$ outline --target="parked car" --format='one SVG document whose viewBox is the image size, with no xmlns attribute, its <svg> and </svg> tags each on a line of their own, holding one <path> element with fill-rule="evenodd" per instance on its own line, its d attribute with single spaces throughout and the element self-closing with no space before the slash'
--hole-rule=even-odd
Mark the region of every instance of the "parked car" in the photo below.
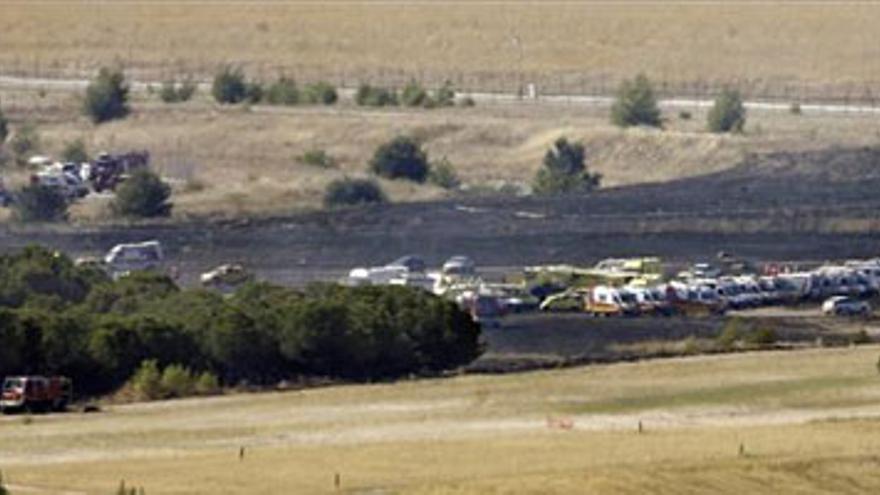
<svg viewBox="0 0 880 495">
<path fill-rule="evenodd" d="M 120 244 L 115 246 L 105 255 L 104 262 L 114 277 L 122 276 L 132 271 L 158 269 L 164 260 L 164 254 L 160 243 L 154 240 L 140 243 L 124 244 Z"/>
<path fill-rule="evenodd" d="M 822 308 L 823 313 L 827 315 L 844 315 L 848 316 L 861 315 L 869 315 L 871 311 L 871 307 L 867 302 L 845 296 L 834 296 L 824 301 Z"/>
</svg>

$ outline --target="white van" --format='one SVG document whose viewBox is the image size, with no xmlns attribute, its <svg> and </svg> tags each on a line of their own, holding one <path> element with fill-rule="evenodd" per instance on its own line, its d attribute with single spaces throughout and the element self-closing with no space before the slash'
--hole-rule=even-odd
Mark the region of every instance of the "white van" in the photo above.
<svg viewBox="0 0 880 495">
<path fill-rule="evenodd" d="M 132 271 L 159 269 L 164 259 L 164 254 L 160 243 L 154 240 L 139 243 L 123 244 L 116 245 L 105 255 L 104 262 L 114 276 L 122 275 Z"/>
</svg>

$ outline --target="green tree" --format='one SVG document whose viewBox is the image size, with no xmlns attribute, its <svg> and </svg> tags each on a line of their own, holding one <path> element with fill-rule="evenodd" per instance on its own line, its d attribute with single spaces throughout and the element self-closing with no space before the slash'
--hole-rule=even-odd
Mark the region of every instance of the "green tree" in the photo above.
<svg viewBox="0 0 880 495">
<path fill-rule="evenodd" d="M 618 89 L 615 101 L 611 108 L 611 120 L 613 124 L 622 127 L 637 126 L 641 125 L 657 127 L 662 127 L 661 115 L 652 85 L 648 78 L 643 74 L 639 74 L 635 79 L 623 81 Z"/>
<path fill-rule="evenodd" d="M 172 364 L 165 367 L 162 373 L 160 384 L 162 392 L 162 396 L 166 398 L 173 397 L 185 397 L 193 394 L 195 387 L 195 378 L 189 369 L 179 364 Z"/>
<path fill-rule="evenodd" d="M 58 188 L 45 186 L 37 184 L 33 184 L 24 187 L 16 193 L 13 208 L 15 216 L 20 222 L 52 222 L 63 221 L 67 219 L 68 201 Z"/>
<path fill-rule="evenodd" d="M 713 106 L 708 113 L 707 123 L 709 131 L 715 133 L 742 132 L 746 119 L 746 110 L 739 92 L 733 89 L 724 89 L 720 95 L 716 98 Z"/>
<path fill-rule="evenodd" d="M 366 204 L 378 204 L 386 202 L 387 198 L 379 185 L 375 181 L 367 179 L 342 178 L 330 182 L 325 189 L 324 202 L 325 207 L 354 206 Z"/>
<path fill-rule="evenodd" d="M 461 181 L 457 174 L 455 169 L 446 157 L 444 157 L 438 162 L 431 164 L 429 175 L 429 181 L 438 186 L 445 189 L 456 189 L 461 186 Z"/>
<path fill-rule="evenodd" d="M 446 107 L 455 105 L 455 99 L 456 93 L 451 81 L 446 80 L 441 87 L 436 90 L 434 100 L 437 106 Z"/>
<path fill-rule="evenodd" d="M 0 148 L 4 144 L 9 134 L 9 124 L 7 119 L 3 113 L 1 108 L 0 110 Z"/>
<path fill-rule="evenodd" d="M 130 380 L 130 383 L 134 393 L 142 400 L 154 400 L 163 397 L 162 376 L 163 376 L 159 369 L 157 360 L 152 359 L 142 361 L 139 367 Z"/>
<path fill-rule="evenodd" d="M 401 93 L 400 101 L 403 105 L 413 107 L 421 106 L 425 105 L 430 98 L 427 92 L 420 84 L 413 79 L 411 79 L 404 88 Z"/>
<path fill-rule="evenodd" d="M 87 86 L 84 102 L 84 112 L 93 122 L 97 124 L 112 120 L 125 118 L 130 112 L 128 104 L 129 89 L 122 71 L 117 69 L 100 68 L 98 75 Z"/>
<path fill-rule="evenodd" d="M 415 182 L 422 183 L 427 179 L 430 169 L 427 155 L 417 140 L 406 136 L 398 136 L 377 148 L 370 162 L 370 170 L 377 175 L 391 179 L 407 179 Z"/>
<path fill-rule="evenodd" d="M 395 91 L 384 88 L 370 86 L 363 83 L 358 89 L 355 96 L 355 102 L 360 106 L 372 106 L 376 107 L 389 106 L 393 106 L 398 104 L 398 99 Z"/>
<path fill-rule="evenodd" d="M 212 373 L 205 371 L 198 375 L 199 376 L 195 379 L 194 388 L 195 393 L 202 395 L 211 395 L 219 393 L 222 390 L 217 376 Z"/>
<path fill-rule="evenodd" d="M 583 145 L 578 142 L 572 143 L 563 137 L 554 142 L 554 147 L 546 152 L 543 161 L 543 166 L 537 173 L 534 181 L 533 188 L 536 194 L 558 194 L 584 192 L 590 191 L 599 186 L 601 179 L 601 174 L 590 174 L 585 165 L 585 150 Z"/>
<path fill-rule="evenodd" d="M 335 104 L 338 100 L 338 94 L 336 88 L 324 81 L 319 81 L 319 82 L 306 86 L 304 93 L 305 93 L 305 100 L 310 103 L 329 105 Z"/>
<path fill-rule="evenodd" d="M 82 138 L 78 138 L 65 144 L 60 157 L 66 162 L 84 163 L 89 161 L 89 157 L 85 143 Z"/>
<path fill-rule="evenodd" d="M 283 76 L 271 85 L 266 93 L 266 101 L 271 104 L 276 105 L 296 105 L 300 99 L 300 93 L 295 81 Z"/>
<path fill-rule="evenodd" d="M 162 181 L 158 175 L 146 169 L 142 169 L 136 172 L 116 189 L 116 195 L 111 205 L 112 211 L 117 215 L 127 217 L 136 217 L 147 218 L 168 216 L 173 206 L 169 199 L 171 195 L 171 189 L 169 185 Z"/>
<path fill-rule="evenodd" d="M 247 86 L 243 72 L 240 68 L 234 68 L 230 66 L 223 66 L 215 75 L 212 86 L 212 95 L 217 102 L 223 104 L 234 104 L 239 103 L 245 100 L 247 96 Z"/>
</svg>

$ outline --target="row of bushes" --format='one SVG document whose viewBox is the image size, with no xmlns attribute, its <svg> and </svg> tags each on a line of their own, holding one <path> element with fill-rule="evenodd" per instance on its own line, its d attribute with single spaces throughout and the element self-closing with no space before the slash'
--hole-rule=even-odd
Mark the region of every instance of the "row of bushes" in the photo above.
<svg viewBox="0 0 880 495">
<path fill-rule="evenodd" d="M 427 154 L 417 139 L 405 136 L 399 136 L 378 147 L 369 163 L 368 171 L 377 176 L 392 180 L 403 179 L 419 183 L 429 181 L 443 188 L 454 189 L 461 184 L 453 167 L 445 158 L 437 163 L 430 162 Z M 534 194 L 553 194 L 586 193 L 600 186 L 601 174 L 590 172 L 586 165 L 586 152 L 582 143 L 570 141 L 564 137 L 557 140 L 552 148 L 545 153 L 542 166 L 534 177 L 533 188 Z M 325 206 L 348 206 L 386 202 L 386 197 L 378 184 L 370 179 L 359 179 L 343 178 L 330 183 L 326 190 L 324 200 Z"/>
<path fill-rule="evenodd" d="M 274 82 L 266 86 L 257 81 L 248 81 L 241 69 L 227 66 L 221 69 L 215 76 L 212 86 L 212 95 L 217 102 L 225 104 L 235 104 L 245 102 L 253 104 L 263 102 L 275 105 L 294 105 L 304 103 L 331 105 L 337 102 L 338 94 L 335 87 L 323 81 L 307 85 L 301 90 L 294 80 L 282 75 Z"/>
<path fill-rule="evenodd" d="M 620 127 L 645 126 L 661 128 L 664 124 L 653 86 L 645 75 L 641 74 L 630 80 L 624 80 L 619 87 L 610 113 L 612 123 Z M 709 131 L 715 133 L 742 132 L 746 121 L 746 110 L 741 95 L 736 89 L 726 88 L 716 98 L 714 103 L 707 116 L 707 127 Z M 690 119 L 690 113 L 684 114 Z"/>
<path fill-rule="evenodd" d="M 217 103 L 226 104 L 249 103 L 265 103 L 275 105 L 317 104 L 334 105 L 339 99 L 337 89 L 329 83 L 322 81 L 299 87 L 293 79 L 283 75 L 268 85 L 255 80 L 248 80 L 240 67 L 224 66 L 218 71 L 213 80 L 211 94 Z M 125 118 L 130 113 L 129 98 L 129 86 L 122 71 L 118 69 L 102 68 L 87 87 L 84 102 L 84 113 L 96 123 Z M 358 89 L 355 98 L 356 104 L 364 106 L 384 106 L 401 104 L 405 106 L 429 108 L 455 106 L 455 91 L 448 81 L 431 94 L 413 79 L 402 90 L 400 95 L 394 90 L 363 85 Z M 197 91 L 197 83 L 189 78 L 180 81 L 170 79 L 163 82 L 158 92 L 160 99 L 168 104 L 189 101 Z M 5 122 L 0 118 L 0 144 L 6 136 Z M 466 106 L 472 106 L 474 101 L 466 97 L 461 103 Z M 153 87 L 149 86 L 147 91 L 154 92 Z"/>
<path fill-rule="evenodd" d="M 12 255 L 0 256 L 0 375 L 36 373 L 61 373 L 72 377 L 81 391 L 100 394 L 117 388 L 142 371 L 135 383 L 145 395 L 161 397 L 209 389 L 212 374 L 223 384 L 248 383 L 266 384 L 302 376 L 315 375 L 354 380 L 387 379 L 418 373 L 435 373 L 468 363 L 481 353 L 480 327 L 453 303 L 422 291 L 404 287 L 372 287 L 350 288 L 333 285 L 316 285 L 300 291 L 262 283 L 249 284 L 230 297 L 204 290 L 181 290 L 169 277 L 153 273 L 136 273 L 113 282 L 97 268 L 75 266 L 66 255 L 32 246 Z"/>
<path fill-rule="evenodd" d="M 402 90 L 399 95 L 394 89 L 373 86 L 365 84 L 359 87 L 355 96 L 355 102 L 361 106 L 373 106 L 377 107 L 402 105 L 404 106 L 429 108 L 454 106 L 456 102 L 456 93 L 451 82 L 447 81 L 441 86 L 431 93 L 415 80 L 411 80 Z M 474 99 L 467 97 L 461 100 L 460 105 L 465 106 L 474 106 Z"/>
</svg>

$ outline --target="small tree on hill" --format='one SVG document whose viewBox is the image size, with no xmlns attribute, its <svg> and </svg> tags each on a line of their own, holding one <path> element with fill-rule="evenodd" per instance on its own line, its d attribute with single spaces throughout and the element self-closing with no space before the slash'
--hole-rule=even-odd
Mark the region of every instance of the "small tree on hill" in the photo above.
<svg viewBox="0 0 880 495">
<path fill-rule="evenodd" d="M 9 128 L 8 121 L 4 115 L 1 108 L 0 111 L 0 148 L 6 140 L 9 134 Z"/>
<path fill-rule="evenodd" d="M 15 201 L 13 205 L 15 215 L 18 220 L 24 222 L 50 222 L 66 220 L 68 204 L 66 199 L 58 188 L 43 186 L 36 183 L 23 188 L 17 192 Z"/>
<path fill-rule="evenodd" d="M 535 178 L 533 188 L 536 194 L 558 194 L 582 192 L 587 192 L 597 188 L 601 180 L 601 174 L 590 174 L 585 165 L 585 153 L 584 146 L 580 143 L 571 143 L 564 137 L 556 141 L 553 148 L 547 151 L 543 160 L 543 166 L 538 172 Z"/>
<path fill-rule="evenodd" d="M 299 90 L 294 80 L 283 76 L 271 85 L 265 95 L 268 103 L 275 105 L 295 105 L 299 102 L 300 98 Z"/>
<path fill-rule="evenodd" d="M 708 129 L 712 132 L 716 133 L 735 132 L 742 132 L 746 118 L 746 110 L 739 92 L 733 89 L 725 89 L 715 100 L 714 104 L 708 114 Z"/>
<path fill-rule="evenodd" d="M 168 216 L 173 206 L 169 201 L 171 190 L 170 186 L 161 180 L 159 176 L 148 170 L 139 170 L 117 188 L 115 197 L 111 205 L 112 211 L 118 216 L 146 218 Z"/>
<path fill-rule="evenodd" d="M 327 105 L 332 105 L 336 103 L 338 99 L 338 94 L 336 88 L 324 81 L 319 81 L 319 82 L 306 86 L 304 93 L 305 93 L 305 100 L 310 103 L 322 104 Z"/>
<path fill-rule="evenodd" d="M 244 101 L 247 96 L 247 86 L 243 72 L 240 68 L 233 68 L 229 66 L 223 66 L 217 73 L 214 78 L 212 86 L 212 95 L 217 102 L 223 104 L 235 104 Z"/>
<path fill-rule="evenodd" d="M 342 178 L 329 183 L 325 191 L 324 200 L 324 204 L 327 208 L 342 206 L 354 206 L 368 204 L 378 204 L 386 202 L 387 198 L 379 185 L 375 181 L 367 179 L 360 179 Z"/>
<path fill-rule="evenodd" d="M 427 155 L 418 141 L 410 137 L 398 136 L 391 141 L 378 147 L 370 163 L 371 170 L 377 175 L 391 179 L 406 179 L 421 183 L 427 179 L 430 168 Z"/>
<path fill-rule="evenodd" d="M 116 119 L 121 119 L 127 116 L 130 112 L 128 104 L 128 97 L 129 89 L 122 71 L 117 69 L 101 68 L 96 78 L 87 86 L 84 102 L 84 112 L 93 122 L 97 124 Z"/>
<path fill-rule="evenodd" d="M 626 127 L 643 125 L 657 127 L 662 127 L 661 115 L 651 83 L 644 74 L 640 74 L 633 80 L 624 80 L 619 87 L 615 101 L 611 109 L 611 122 L 620 127 Z"/>
<path fill-rule="evenodd" d="M 414 80 L 410 80 L 406 86 L 402 89 L 400 100 L 403 105 L 414 107 L 425 105 L 430 98 L 427 92 L 419 83 Z"/>
</svg>

